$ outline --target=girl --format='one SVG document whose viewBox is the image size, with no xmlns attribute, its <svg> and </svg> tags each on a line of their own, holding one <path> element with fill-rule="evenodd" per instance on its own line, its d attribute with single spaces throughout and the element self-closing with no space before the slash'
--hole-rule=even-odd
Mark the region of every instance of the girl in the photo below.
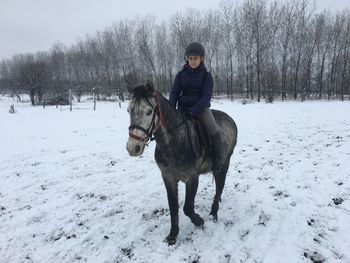
<svg viewBox="0 0 350 263">
<path fill-rule="evenodd" d="M 178 106 L 178 109 L 199 119 L 203 123 L 212 139 L 212 147 L 211 151 L 213 162 L 213 169 L 218 170 L 220 166 L 218 161 L 222 160 L 220 154 L 220 135 L 219 130 L 212 113 L 210 109 L 210 105 L 213 89 L 213 79 L 211 73 L 207 71 L 204 62 L 205 49 L 200 43 L 194 42 L 188 45 L 185 51 L 185 59 L 186 63 L 181 70 L 176 76 L 170 95 L 169 100 L 174 107 Z"/>
</svg>

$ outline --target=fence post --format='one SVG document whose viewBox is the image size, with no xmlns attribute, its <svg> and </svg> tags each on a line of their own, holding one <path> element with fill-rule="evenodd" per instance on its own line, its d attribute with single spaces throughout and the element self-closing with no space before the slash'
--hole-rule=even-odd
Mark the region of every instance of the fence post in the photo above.
<svg viewBox="0 0 350 263">
<path fill-rule="evenodd" d="M 93 88 L 93 94 L 94 102 L 94 106 L 93 110 L 96 111 L 96 90 L 97 89 Z"/>
<path fill-rule="evenodd" d="M 69 89 L 69 97 L 70 111 L 72 111 L 72 91 L 73 90 Z"/>
</svg>

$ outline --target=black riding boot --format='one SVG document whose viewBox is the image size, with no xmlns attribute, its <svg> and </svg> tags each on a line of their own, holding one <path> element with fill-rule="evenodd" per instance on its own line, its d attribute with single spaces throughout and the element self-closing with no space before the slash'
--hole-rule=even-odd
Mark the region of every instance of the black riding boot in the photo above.
<svg viewBox="0 0 350 263">
<path fill-rule="evenodd" d="M 221 149 L 221 138 L 219 130 L 216 134 L 211 137 L 212 141 L 211 153 L 212 157 L 212 162 L 213 164 L 212 169 L 215 171 L 219 171 L 221 167 L 222 163 Z"/>
</svg>

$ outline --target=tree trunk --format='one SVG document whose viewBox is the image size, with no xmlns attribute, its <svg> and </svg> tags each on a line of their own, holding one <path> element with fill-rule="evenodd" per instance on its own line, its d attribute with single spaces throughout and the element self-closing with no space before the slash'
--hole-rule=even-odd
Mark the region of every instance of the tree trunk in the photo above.
<svg viewBox="0 0 350 263">
<path fill-rule="evenodd" d="M 257 86 L 258 96 L 257 101 L 260 102 L 261 96 L 261 92 L 260 77 L 260 55 L 258 51 L 256 55 L 257 59 Z"/>
<path fill-rule="evenodd" d="M 30 98 L 32 106 L 36 105 L 35 104 L 35 90 L 32 86 L 32 88 L 30 88 Z"/>
<path fill-rule="evenodd" d="M 298 56 L 296 66 L 294 78 L 294 83 L 293 92 L 294 96 L 293 96 L 296 101 L 297 97 L 297 87 L 298 79 L 299 71 L 300 63 L 301 55 L 299 52 Z"/>
<path fill-rule="evenodd" d="M 321 67 L 320 71 L 319 84 L 319 99 L 323 98 L 322 97 L 323 83 L 323 76 L 324 70 L 325 58 L 327 57 L 323 56 L 322 59 Z"/>
<path fill-rule="evenodd" d="M 281 82 L 281 88 L 282 98 L 282 102 L 285 98 L 286 100 L 286 78 L 287 74 L 286 70 L 287 72 L 286 65 L 286 55 L 283 55 L 282 67 Z"/>
</svg>

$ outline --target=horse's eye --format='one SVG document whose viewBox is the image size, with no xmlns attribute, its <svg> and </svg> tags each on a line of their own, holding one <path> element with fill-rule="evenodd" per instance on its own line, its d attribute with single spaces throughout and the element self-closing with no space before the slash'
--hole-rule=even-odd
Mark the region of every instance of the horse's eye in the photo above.
<svg viewBox="0 0 350 263">
<path fill-rule="evenodd" d="M 150 115 L 152 112 L 152 110 L 149 110 L 147 113 L 147 115 Z"/>
</svg>

